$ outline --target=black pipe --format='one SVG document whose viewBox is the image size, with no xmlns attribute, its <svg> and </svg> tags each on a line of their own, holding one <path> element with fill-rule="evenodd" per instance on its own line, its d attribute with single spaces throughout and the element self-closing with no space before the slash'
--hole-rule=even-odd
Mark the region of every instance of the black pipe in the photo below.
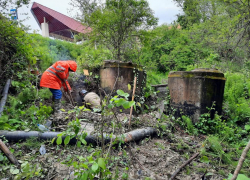
<svg viewBox="0 0 250 180">
<path fill-rule="evenodd" d="M 8 79 L 5 85 L 2 95 L 3 96 L 0 103 L 0 118 L 1 116 L 7 99 L 8 92 L 10 85 L 11 81 L 12 80 Z"/>
<path fill-rule="evenodd" d="M 50 140 L 56 137 L 58 137 L 56 136 L 62 132 L 47 132 L 31 131 L 27 132 L 23 131 L 9 131 L 1 130 L 0 132 L 0 136 L 4 136 L 8 141 L 13 141 L 15 142 L 25 140 L 32 137 L 35 137 L 41 140 Z M 156 129 L 151 127 L 147 127 L 142 129 L 137 129 L 124 134 L 123 135 L 113 136 L 112 139 L 117 142 L 124 142 L 126 143 L 132 141 L 137 141 L 146 137 L 152 136 L 156 134 Z M 100 136 L 99 136 L 95 134 L 93 135 L 87 135 L 85 139 L 85 141 L 89 144 L 99 144 L 101 140 Z M 104 136 L 105 142 L 105 144 L 110 143 L 111 139 L 109 135 L 105 134 Z M 78 141 L 74 138 L 70 140 L 70 144 L 74 144 Z M 62 139 L 66 138 L 64 136 Z"/>
</svg>

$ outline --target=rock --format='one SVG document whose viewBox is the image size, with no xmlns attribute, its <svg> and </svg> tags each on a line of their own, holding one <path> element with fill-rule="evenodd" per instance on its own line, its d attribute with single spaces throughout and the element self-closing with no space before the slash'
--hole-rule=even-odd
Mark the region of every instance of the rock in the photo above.
<svg viewBox="0 0 250 180">
<path fill-rule="evenodd" d="M 81 121 L 80 124 L 81 124 L 81 128 L 86 129 L 84 131 L 88 133 L 88 134 L 92 134 L 90 133 L 94 132 L 95 128 L 94 130 L 94 124 L 86 122 Z"/>
</svg>

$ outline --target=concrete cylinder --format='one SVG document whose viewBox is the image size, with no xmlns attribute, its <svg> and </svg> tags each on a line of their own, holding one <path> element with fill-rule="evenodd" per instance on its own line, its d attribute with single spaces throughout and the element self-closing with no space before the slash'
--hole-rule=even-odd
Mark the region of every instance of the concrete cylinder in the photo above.
<svg viewBox="0 0 250 180">
<path fill-rule="evenodd" d="M 207 108 L 211 108 L 215 101 L 213 108 L 215 109 L 210 111 L 212 119 L 216 110 L 220 115 L 222 111 L 223 93 L 224 95 L 225 80 L 226 80 L 223 73 L 216 69 L 199 68 L 201 69 L 197 69 L 190 71 L 184 71 L 170 72 L 168 76 L 168 83 L 171 100 L 170 101 L 170 106 L 177 110 L 175 115 L 179 117 L 182 115 L 186 115 L 190 117 L 194 123 L 198 122 L 200 115 L 209 112 Z"/>
<path fill-rule="evenodd" d="M 168 84 L 160 84 L 156 85 L 151 85 L 151 88 L 152 86 L 157 93 L 157 96 L 160 98 L 166 98 L 167 95 L 168 97 L 168 91 L 167 87 L 168 89 Z"/>
<path fill-rule="evenodd" d="M 100 87 L 104 89 L 106 93 L 110 93 L 114 87 L 114 94 L 119 89 L 132 95 L 134 81 L 135 75 L 137 78 L 136 89 L 135 94 L 137 95 L 141 95 L 143 91 L 143 87 L 145 87 L 146 81 L 146 76 L 145 72 L 141 66 L 129 62 L 111 61 L 105 61 L 103 66 L 100 69 Z M 129 91 L 128 87 L 128 83 L 129 84 L 131 85 L 131 89 Z"/>
</svg>

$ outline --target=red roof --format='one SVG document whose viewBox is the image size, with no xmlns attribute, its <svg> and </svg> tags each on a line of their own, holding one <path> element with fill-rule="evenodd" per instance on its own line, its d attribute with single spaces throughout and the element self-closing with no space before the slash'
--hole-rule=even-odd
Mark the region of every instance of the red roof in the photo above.
<svg viewBox="0 0 250 180">
<path fill-rule="evenodd" d="M 41 28 L 41 23 L 45 22 L 44 21 L 44 16 L 46 19 L 46 21 L 49 25 L 49 33 L 52 33 L 67 37 L 73 39 L 70 31 L 72 31 L 75 33 L 86 33 L 90 31 L 92 29 L 85 26 L 84 26 L 78 21 L 65 15 L 58 12 L 49 8 L 38 3 L 34 2 L 31 8 L 31 11 L 36 19 L 38 24 Z"/>
</svg>

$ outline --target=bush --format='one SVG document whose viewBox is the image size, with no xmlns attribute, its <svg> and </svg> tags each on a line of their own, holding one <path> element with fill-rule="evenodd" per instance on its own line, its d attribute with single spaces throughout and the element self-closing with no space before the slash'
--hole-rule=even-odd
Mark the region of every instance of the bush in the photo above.
<svg viewBox="0 0 250 180">
<path fill-rule="evenodd" d="M 50 99 L 52 95 L 51 91 L 47 88 L 43 88 L 45 89 L 41 89 L 38 91 L 38 95 L 40 99 Z"/>
<path fill-rule="evenodd" d="M 191 119 L 190 118 L 186 116 L 182 116 L 182 121 L 183 119 L 184 125 L 185 125 L 187 130 L 189 134 L 197 135 L 197 130 L 194 126 Z"/>
<path fill-rule="evenodd" d="M 152 31 L 152 38 L 151 43 L 146 44 L 142 49 L 142 54 L 140 60 L 141 63 L 147 65 L 149 64 L 157 67 L 157 70 L 164 73 L 174 70 L 186 70 L 187 66 L 193 64 L 200 61 L 204 59 L 210 55 L 210 51 L 203 47 L 199 44 L 195 43 L 188 33 L 188 31 L 178 29 L 175 27 L 171 27 L 163 25 Z"/>
<path fill-rule="evenodd" d="M 81 67 L 87 69 L 92 70 L 92 68 L 94 68 L 98 67 L 102 65 L 104 60 L 107 60 L 112 59 L 112 56 L 110 51 L 101 47 L 100 47 L 97 49 L 96 49 L 90 45 L 89 46 L 88 42 L 87 42 L 82 45 L 83 51 L 80 56 L 78 56 L 77 60 L 80 66 Z"/>
<path fill-rule="evenodd" d="M 227 80 L 226 81 L 224 97 L 224 111 L 229 117 L 232 122 L 244 122 L 249 121 L 250 117 L 250 106 L 249 108 L 250 101 L 249 97 L 250 89 L 250 83 L 247 79 L 245 75 L 240 73 L 226 73 L 225 75 Z"/>
<path fill-rule="evenodd" d="M 20 100 L 23 104 L 29 103 L 28 102 L 35 99 L 36 97 L 36 93 L 35 89 L 31 88 L 24 88 L 21 93 L 19 93 L 17 97 L 19 101 Z"/>
</svg>

